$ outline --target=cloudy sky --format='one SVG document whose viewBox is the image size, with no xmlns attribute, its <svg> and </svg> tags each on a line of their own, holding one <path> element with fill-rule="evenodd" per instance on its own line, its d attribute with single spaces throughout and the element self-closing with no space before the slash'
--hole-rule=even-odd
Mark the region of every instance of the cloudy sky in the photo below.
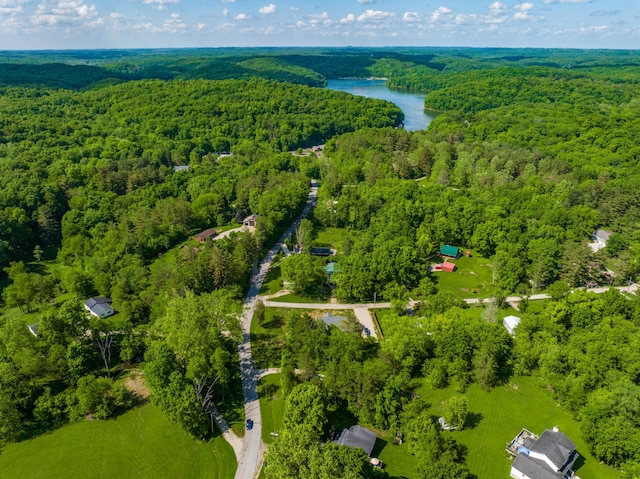
<svg viewBox="0 0 640 479">
<path fill-rule="evenodd" d="M 32 49 L 258 46 L 379 46 L 392 45 L 425 46 L 626 48 L 640 48 L 640 0 L 532 0 L 528 1 L 492 0 L 198 0 L 0 0 L 0 50 Z"/>
</svg>

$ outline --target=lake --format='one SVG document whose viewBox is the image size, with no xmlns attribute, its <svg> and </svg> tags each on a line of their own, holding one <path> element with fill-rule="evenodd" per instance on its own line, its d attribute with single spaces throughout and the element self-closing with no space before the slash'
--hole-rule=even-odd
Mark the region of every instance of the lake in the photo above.
<svg viewBox="0 0 640 479">
<path fill-rule="evenodd" d="M 396 104 L 405 114 L 404 128 L 409 131 L 424 130 L 435 117 L 435 113 L 429 114 L 424 111 L 424 102 L 425 94 L 420 94 L 391 90 L 387 88 L 385 80 L 347 79 L 341 79 L 337 80 L 328 80 L 326 88 L 350 93 L 354 95 L 386 100 Z"/>
</svg>

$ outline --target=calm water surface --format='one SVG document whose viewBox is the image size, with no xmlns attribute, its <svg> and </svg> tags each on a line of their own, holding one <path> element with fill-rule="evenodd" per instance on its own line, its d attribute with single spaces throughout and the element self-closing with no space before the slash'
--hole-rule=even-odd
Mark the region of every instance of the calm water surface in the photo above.
<svg viewBox="0 0 640 479">
<path fill-rule="evenodd" d="M 431 120 L 435 118 L 436 114 L 429 114 L 424 111 L 424 94 L 419 94 L 389 90 L 386 85 L 386 80 L 367 80 L 363 79 L 351 80 L 341 80 L 328 80 L 326 88 L 334 90 L 343 91 L 356 95 L 373 98 L 386 100 L 395 104 L 404 112 L 405 116 L 404 126 L 406 130 L 413 131 L 426 129 Z"/>
</svg>

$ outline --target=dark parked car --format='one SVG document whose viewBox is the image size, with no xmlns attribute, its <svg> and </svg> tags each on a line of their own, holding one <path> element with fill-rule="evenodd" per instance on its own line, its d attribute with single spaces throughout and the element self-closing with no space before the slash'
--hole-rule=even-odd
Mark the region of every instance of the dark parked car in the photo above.
<svg viewBox="0 0 640 479">
<path fill-rule="evenodd" d="M 253 427 L 253 420 L 249 419 L 247 419 L 246 422 L 246 428 L 247 430 L 251 430 Z"/>
</svg>

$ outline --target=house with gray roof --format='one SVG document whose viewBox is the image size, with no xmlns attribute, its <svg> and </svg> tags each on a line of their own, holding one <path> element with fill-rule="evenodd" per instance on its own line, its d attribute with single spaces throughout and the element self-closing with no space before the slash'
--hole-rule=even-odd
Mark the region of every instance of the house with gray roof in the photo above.
<svg viewBox="0 0 640 479">
<path fill-rule="evenodd" d="M 99 318 L 105 318 L 111 316 L 116 313 L 111 306 L 112 300 L 107 297 L 93 297 L 85 301 L 84 305 L 85 309 L 91 314 Z"/>
<path fill-rule="evenodd" d="M 545 430 L 540 437 L 531 434 L 519 442 L 511 468 L 510 477 L 516 479 L 569 479 L 574 477 L 573 467 L 579 455 L 576 450 L 575 444 L 563 433 L 558 431 L 557 426 L 552 430 Z"/>
<path fill-rule="evenodd" d="M 353 448 L 362 448 L 367 455 L 370 456 L 372 452 L 377 438 L 375 433 L 359 425 L 354 425 L 348 429 L 344 429 L 337 439 L 332 442 Z"/>
</svg>

